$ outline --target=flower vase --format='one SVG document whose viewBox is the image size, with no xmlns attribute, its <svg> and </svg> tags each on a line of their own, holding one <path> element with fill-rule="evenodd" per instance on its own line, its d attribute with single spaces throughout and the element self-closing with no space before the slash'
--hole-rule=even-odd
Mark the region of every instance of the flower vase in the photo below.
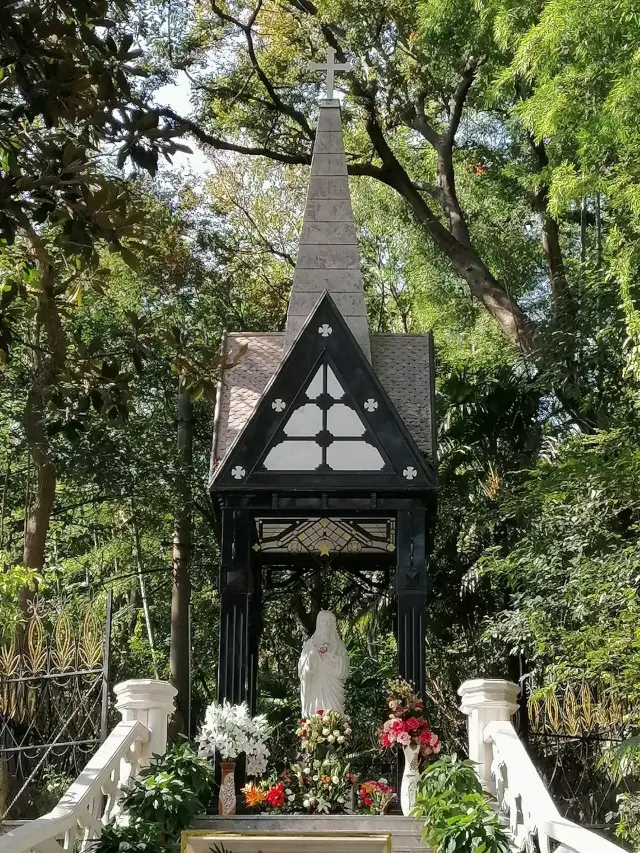
<svg viewBox="0 0 640 853">
<path fill-rule="evenodd" d="M 223 761 L 221 764 L 221 782 L 219 791 L 218 808 L 219 815 L 227 816 L 236 814 L 235 766 L 235 761 Z"/>
<path fill-rule="evenodd" d="M 403 815 L 408 816 L 414 807 L 416 797 L 419 774 L 420 745 L 408 745 L 403 747 L 404 757 L 404 769 L 401 782 L 400 795 L 400 804 Z"/>
</svg>

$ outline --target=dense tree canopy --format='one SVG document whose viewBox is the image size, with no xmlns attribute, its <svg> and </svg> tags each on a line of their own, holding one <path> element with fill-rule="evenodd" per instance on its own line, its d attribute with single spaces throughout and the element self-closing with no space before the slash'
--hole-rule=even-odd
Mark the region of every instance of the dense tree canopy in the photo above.
<svg viewBox="0 0 640 853">
<path fill-rule="evenodd" d="M 218 556 L 206 483 L 221 331 L 283 328 L 322 84 L 307 65 L 332 47 L 355 68 L 338 79 L 370 325 L 376 331 L 435 331 L 440 492 L 427 625 L 430 712 L 446 740 L 460 737 L 454 692 L 464 676 L 506 673 L 517 656 L 537 689 L 588 677 L 632 708 L 637 707 L 638 659 L 640 336 L 640 139 L 638 124 L 640 16 L 631 0 L 485 0 L 316 0 L 212 0 L 169 8 L 142 0 L 35 3 L 0 2 L 0 501 L 1 615 L 20 620 L 16 591 L 25 602 L 37 584 L 42 595 L 115 592 L 114 676 L 168 674 L 178 573 L 191 583 L 193 719 L 215 690 Z M 354 664 L 352 700 L 375 725 L 369 695 L 393 670 L 393 609 L 388 589 L 372 588 L 358 600 L 347 578 L 317 579 L 317 595 L 337 609 Z M 295 659 L 305 632 L 306 592 L 293 605 L 285 592 L 269 599 L 262 674 L 262 703 L 277 721 L 295 708 Z M 190 463 L 178 446 L 179 398 L 193 423 Z M 192 170 L 180 136 L 209 160 L 209 170 Z M 167 106 L 171 81 L 181 94 Z"/>
</svg>

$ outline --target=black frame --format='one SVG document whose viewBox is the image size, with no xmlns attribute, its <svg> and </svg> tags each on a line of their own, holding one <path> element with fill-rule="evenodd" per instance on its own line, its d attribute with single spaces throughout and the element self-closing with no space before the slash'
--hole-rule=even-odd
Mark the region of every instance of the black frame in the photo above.
<svg viewBox="0 0 640 853">
<path fill-rule="evenodd" d="M 246 702 L 255 713 L 259 646 L 262 629 L 262 563 L 255 549 L 257 542 L 255 519 L 263 515 L 321 514 L 326 516 L 383 513 L 396 519 L 395 588 L 397 607 L 398 668 L 401 676 L 411 681 L 422 696 L 425 692 L 425 627 L 429 557 L 436 519 L 436 472 L 433 464 L 421 453 L 328 293 L 322 296 L 288 355 L 267 387 L 254 412 L 209 482 L 221 546 L 221 561 L 219 589 L 221 603 L 218 684 L 218 701 Z M 316 471 L 286 472 L 265 471 L 261 461 L 276 441 L 293 407 L 322 363 L 331 364 L 349 399 L 367 427 L 367 440 L 378 448 L 386 463 L 383 470 L 371 472 L 342 472 L 329 470 L 323 463 Z M 379 402 L 375 412 L 369 413 L 357 402 L 372 397 Z M 272 402 L 279 398 L 289 401 L 283 413 L 273 411 Z M 317 329 L 325 323 L 332 327 L 332 334 L 322 338 Z M 402 473 L 405 467 L 414 466 L 417 475 L 409 481 Z M 240 481 L 230 473 L 238 465 L 246 470 Z M 354 566 L 362 567 L 362 557 L 354 555 Z M 290 565 L 300 564 L 297 555 L 291 555 Z M 289 562 L 285 553 L 277 557 L 280 563 Z M 348 565 L 349 556 L 342 554 L 340 560 Z"/>
</svg>

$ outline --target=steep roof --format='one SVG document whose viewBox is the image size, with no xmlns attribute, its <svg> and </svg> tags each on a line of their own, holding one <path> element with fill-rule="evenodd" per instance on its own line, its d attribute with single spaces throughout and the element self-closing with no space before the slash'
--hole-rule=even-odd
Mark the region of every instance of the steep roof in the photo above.
<svg viewBox="0 0 640 853">
<path fill-rule="evenodd" d="M 431 334 L 372 334 L 369 339 L 373 368 L 420 450 L 434 463 L 435 457 L 435 443 L 432 420 L 433 350 Z M 219 388 L 214 433 L 212 472 L 216 469 L 231 445 L 245 425 L 282 360 L 284 333 L 247 333 L 239 332 L 227 335 L 227 351 L 232 357 L 244 346 L 248 347 L 237 365 L 225 372 Z"/>
<path fill-rule="evenodd" d="M 434 382 L 433 343 L 431 334 L 369 334 L 356 234 L 350 199 L 346 157 L 343 144 L 340 105 L 338 100 L 325 100 L 321 102 L 313 154 L 307 199 L 285 329 L 284 333 L 231 333 L 226 340 L 227 353 L 232 357 L 246 344 L 247 349 L 237 364 L 224 372 L 220 382 L 215 421 L 211 473 L 212 478 L 231 446 L 246 425 L 287 354 L 299 336 L 323 293 L 327 293 L 368 361 L 418 449 L 435 465 L 436 451 L 433 422 L 433 394 Z"/>
</svg>

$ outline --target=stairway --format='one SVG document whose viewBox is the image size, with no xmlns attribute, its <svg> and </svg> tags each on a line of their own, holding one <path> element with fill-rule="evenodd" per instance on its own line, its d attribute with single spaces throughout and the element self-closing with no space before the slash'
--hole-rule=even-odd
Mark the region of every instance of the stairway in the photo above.
<svg viewBox="0 0 640 853">
<path fill-rule="evenodd" d="M 430 850 L 420 839 L 421 824 L 412 818 L 396 815 L 379 816 L 357 815 L 317 815 L 313 816 L 299 815 L 284 816 L 272 815 L 240 815 L 231 817 L 207 816 L 195 820 L 192 828 L 198 830 L 209 829 L 220 832 L 256 832 L 327 833 L 375 833 L 390 834 L 392 838 L 392 853 L 426 853 Z"/>
</svg>

